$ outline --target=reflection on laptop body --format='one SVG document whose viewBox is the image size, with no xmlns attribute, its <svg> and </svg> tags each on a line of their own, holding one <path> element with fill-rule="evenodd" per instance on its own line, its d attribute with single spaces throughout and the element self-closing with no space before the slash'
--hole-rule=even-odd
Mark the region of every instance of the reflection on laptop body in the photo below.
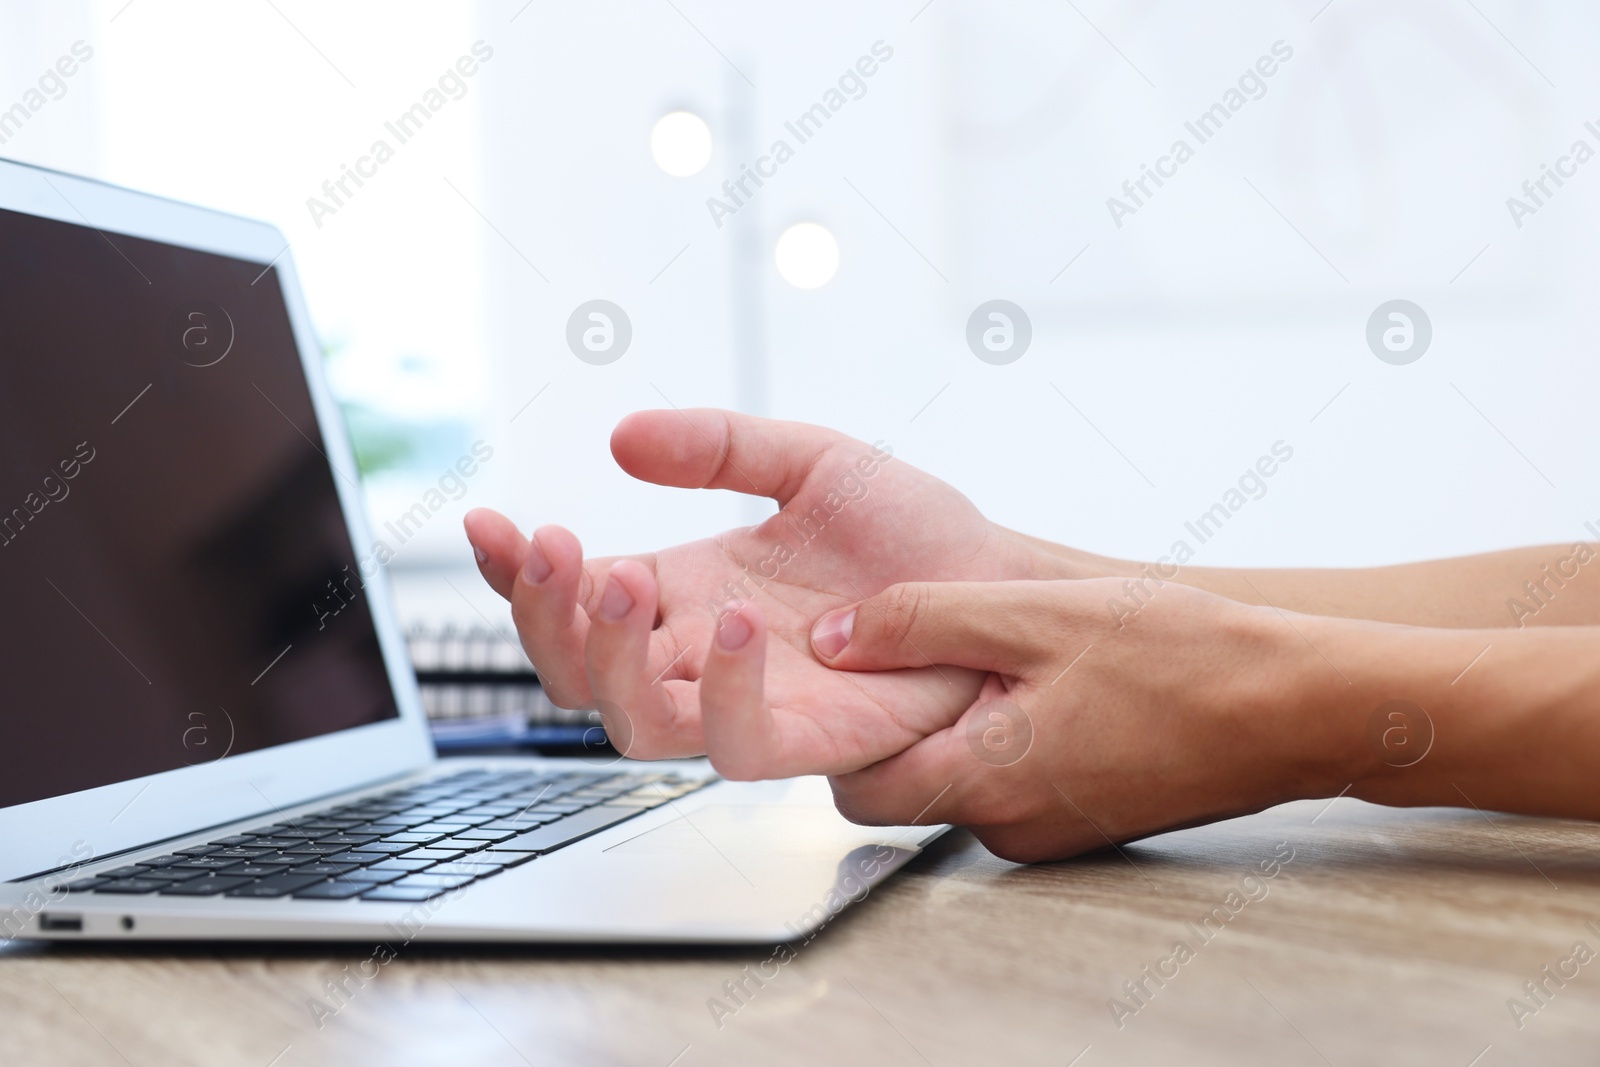
<svg viewBox="0 0 1600 1067">
<path fill-rule="evenodd" d="M 320 364 L 285 239 L 271 226 L 0 160 L 0 599 L 8 608 L 0 661 L 7 689 L 5 774 L 0 776 L 0 925 L 6 936 L 58 938 L 371 938 L 403 922 L 407 939 L 771 941 L 803 935 L 900 865 L 942 828 L 860 828 L 843 821 L 820 782 L 721 783 L 699 763 L 647 765 L 524 759 L 438 761 L 361 507 L 352 457 Z M 353 587 L 361 594 L 336 616 L 317 609 L 330 583 Z"/>
</svg>

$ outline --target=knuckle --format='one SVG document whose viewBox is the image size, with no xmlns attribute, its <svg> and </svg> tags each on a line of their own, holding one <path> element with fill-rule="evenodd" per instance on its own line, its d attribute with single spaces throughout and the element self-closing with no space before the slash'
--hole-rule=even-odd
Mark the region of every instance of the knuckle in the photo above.
<svg viewBox="0 0 1600 1067">
<path fill-rule="evenodd" d="M 551 705 L 559 709 L 570 711 L 592 710 L 594 701 L 575 687 L 568 685 L 553 677 L 546 671 L 536 668 L 536 673 L 541 689 Z"/>
<path fill-rule="evenodd" d="M 862 800 L 860 793 L 836 777 L 829 780 L 835 806 L 840 815 L 853 824 L 862 825 L 876 825 L 877 821 L 870 817 Z"/>
<path fill-rule="evenodd" d="M 894 586 L 881 595 L 881 620 L 884 625 L 881 641 L 890 650 L 905 650 L 915 645 L 914 636 L 927 621 L 931 605 L 927 588 L 921 584 L 909 583 Z"/>
<path fill-rule="evenodd" d="M 671 758 L 671 754 L 660 742 L 650 738 L 634 736 L 625 743 L 616 745 L 620 754 L 630 760 L 649 761 Z"/>
<path fill-rule="evenodd" d="M 1062 858 L 1072 852 L 1044 837 L 1036 831 L 1024 827 L 1004 825 L 1000 826 L 972 827 L 971 832 L 986 849 L 1002 860 L 1022 864 L 1034 863 Z"/>
<path fill-rule="evenodd" d="M 709 762 L 720 777 L 732 781 L 757 781 L 763 778 L 760 767 L 755 761 L 736 755 L 712 752 L 708 754 Z"/>
</svg>

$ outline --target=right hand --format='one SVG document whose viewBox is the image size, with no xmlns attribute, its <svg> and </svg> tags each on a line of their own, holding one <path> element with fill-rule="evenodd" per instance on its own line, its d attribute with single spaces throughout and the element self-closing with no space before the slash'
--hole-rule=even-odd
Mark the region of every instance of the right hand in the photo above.
<svg viewBox="0 0 1600 1067">
<path fill-rule="evenodd" d="M 842 611 L 854 618 L 847 643 L 818 638 L 818 657 L 841 670 L 896 672 L 932 661 L 992 672 L 976 702 L 958 722 L 874 766 L 831 779 L 837 806 L 852 821 L 883 825 L 948 822 L 965 825 L 996 855 L 1019 862 L 1059 859 L 1159 832 L 1253 812 L 1291 799 L 1334 795 L 1377 765 L 1366 746 L 1364 710 L 1356 717 L 1327 698 L 1351 688 L 1289 618 L 1268 607 L 1250 606 L 1174 582 L 1158 586 L 1138 613 L 1122 618 L 1111 607 L 1123 593 L 1120 581 L 1106 580 L 904 584 Z M 712 762 L 760 768 L 763 741 L 757 714 L 710 726 Z M 1330 620 L 1333 627 L 1367 626 Z"/>
<path fill-rule="evenodd" d="M 558 526 L 545 526 L 526 539 L 509 519 L 483 508 L 468 514 L 465 524 L 487 582 L 510 601 L 519 635 L 553 703 L 568 708 L 599 708 L 613 742 L 630 757 L 650 759 L 705 753 L 702 705 L 741 699 L 745 684 L 718 670 L 717 634 L 764 643 L 763 679 L 773 733 L 762 770 L 771 775 L 843 773 L 873 764 L 950 725 L 972 703 L 985 679 L 985 672 L 938 666 L 887 674 L 832 671 L 811 652 L 810 627 L 819 616 L 905 581 L 990 581 L 1038 576 L 1042 549 L 988 521 L 954 488 L 872 447 L 822 428 L 706 409 L 636 413 L 619 424 L 612 437 L 612 453 L 625 471 L 645 482 L 696 489 L 724 489 L 772 497 L 780 510 L 765 522 L 658 552 L 614 559 L 585 559 L 577 537 Z"/>
</svg>

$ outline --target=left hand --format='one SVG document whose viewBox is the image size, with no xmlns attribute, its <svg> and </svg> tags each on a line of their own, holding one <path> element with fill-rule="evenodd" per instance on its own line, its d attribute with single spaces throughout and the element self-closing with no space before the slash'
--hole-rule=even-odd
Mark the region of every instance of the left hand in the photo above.
<svg viewBox="0 0 1600 1067">
<path fill-rule="evenodd" d="M 1171 582 L 1153 589 L 1137 613 L 1112 611 L 1110 603 L 1129 604 L 1124 582 L 1083 580 L 903 584 L 821 618 L 813 632 L 817 656 L 839 671 L 893 671 L 942 663 L 992 672 L 976 700 L 958 720 L 875 765 L 831 778 L 838 808 L 853 821 L 886 825 L 949 822 L 965 825 L 996 854 L 1019 862 L 1056 859 L 1157 832 L 1252 812 L 1293 798 L 1332 795 L 1354 776 L 1342 727 L 1317 715 L 1301 695 L 1333 673 L 1275 609 L 1248 606 Z M 749 691 L 705 725 L 712 764 L 758 778 L 771 733 L 760 695 L 760 672 L 748 672 Z M 846 643 L 839 644 L 837 620 L 853 613 Z"/>
<path fill-rule="evenodd" d="M 561 527 L 545 526 L 526 539 L 510 519 L 482 508 L 469 513 L 465 523 L 485 579 L 510 602 L 520 637 L 550 699 L 563 708 L 599 707 L 611 741 L 629 757 L 651 759 L 704 754 L 703 719 L 719 701 L 743 698 L 749 673 L 722 673 L 725 664 L 747 669 L 755 656 L 759 692 L 770 702 L 773 748 L 762 757 L 765 774 L 840 773 L 871 765 L 945 726 L 972 702 L 984 675 L 948 666 L 881 674 L 829 670 L 809 650 L 809 629 L 819 615 L 909 579 L 985 581 L 1062 572 L 1061 556 L 989 521 L 958 490 L 880 449 L 823 428 L 716 410 L 637 412 L 617 426 L 611 446 L 620 467 L 641 480 L 669 486 L 732 490 L 771 496 L 780 510 L 762 523 L 676 547 L 622 559 L 586 558 L 577 537 Z"/>
</svg>

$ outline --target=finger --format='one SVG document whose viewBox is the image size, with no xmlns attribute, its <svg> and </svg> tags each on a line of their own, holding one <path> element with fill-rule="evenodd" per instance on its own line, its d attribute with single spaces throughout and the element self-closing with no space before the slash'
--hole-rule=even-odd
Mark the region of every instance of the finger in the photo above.
<svg viewBox="0 0 1600 1067">
<path fill-rule="evenodd" d="M 987 705 L 974 704 L 967 716 L 977 716 L 976 726 L 965 717 L 963 722 L 928 738 L 897 755 L 863 770 L 829 779 L 839 811 L 852 821 L 865 825 L 924 826 L 949 823 L 967 827 L 995 855 L 1019 864 L 1058 859 L 1107 846 L 1111 842 L 1047 773 L 1038 767 L 998 763 L 972 749 Z M 904 832 L 898 843 L 915 843 L 917 835 Z"/>
<path fill-rule="evenodd" d="M 1060 583 L 1000 582 L 992 583 L 905 583 L 892 586 L 868 600 L 826 614 L 814 624 L 811 635 L 813 651 L 826 665 L 843 670 L 885 670 L 942 664 L 1018 674 L 1048 648 L 1049 633 L 1062 631 L 1062 598 L 1048 599 L 1046 586 Z"/>
<path fill-rule="evenodd" d="M 829 778 L 837 808 L 849 821 L 866 825 L 901 826 L 926 826 L 946 822 L 961 824 L 972 821 L 968 800 L 976 760 L 960 741 L 961 731 L 957 725 L 932 734 L 896 755 L 865 768 Z"/>
<path fill-rule="evenodd" d="M 524 563 L 528 549 L 528 542 L 509 518 L 491 509 L 475 508 L 464 517 L 464 527 L 480 571 L 491 588 L 505 599 L 510 600 L 517 571 Z"/>
<path fill-rule="evenodd" d="M 512 616 L 525 650 L 536 669 L 546 693 L 557 706 L 568 708 L 588 708 L 592 699 L 584 664 L 584 646 L 588 636 L 589 618 L 576 606 L 589 581 L 583 565 L 582 547 L 573 533 L 550 525 L 535 532 L 512 582 Z"/>
<path fill-rule="evenodd" d="M 723 489 L 770 497 L 783 504 L 792 497 L 821 456 L 832 447 L 851 440 L 835 431 L 801 423 L 772 420 L 714 409 L 648 410 L 628 416 L 615 429 L 610 442 L 614 458 L 627 473 L 641 480 L 674 487 Z"/>
<path fill-rule="evenodd" d="M 584 655 L 590 690 L 612 736 L 629 739 L 624 755 L 640 759 L 656 759 L 696 755 L 705 750 L 698 723 L 685 720 L 676 714 L 676 705 L 649 674 L 652 631 L 659 601 L 658 586 L 650 569 L 637 560 L 625 559 L 612 564 L 590 621 Z"/>
<path fill-rule="evenodd" d="M 752 780 L 787 776 L 793 772 L 779 765 L 780 737 L 763 689 L 767 636 L 763 615 L 752 602 L 729 604 L 723 613 L 700 679 L 701 720 L 707 754 L 718 773 L 731 780 Z"/>
</svg>

